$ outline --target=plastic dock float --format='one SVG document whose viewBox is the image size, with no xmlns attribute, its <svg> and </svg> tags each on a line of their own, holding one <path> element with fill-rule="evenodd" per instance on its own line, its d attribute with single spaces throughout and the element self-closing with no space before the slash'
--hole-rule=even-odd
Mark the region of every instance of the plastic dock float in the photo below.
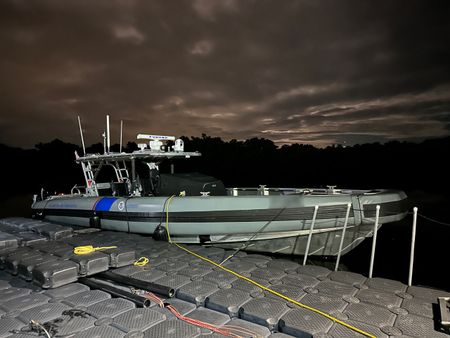
<svg viewBox="0 0 450 338">
<path fill-rule="evenodd" d="M 369 278 L 357 273 L 330 270 L 321 266 L 302 265 L 289 260 L 242 252 L 227 260 L 231 252 L 217 247 L 186 246 L 188 252 L 174 245 L 138 235 L 106 231 L 87 233 L 77 233 L 76 229 L 59 225 L 53 230 L 45 223 L 34 220 L 15 218 L 0 220 L 0 337 L 159 337 L 296 337 L 344 338 L 349 337 L 448 338 L 446 331 L 450 322 L 448 308 L 449 292 L 414 286 L 409 287 L 401 282 L 380 278 Z M 101 277 L 112 273 L 143 284 L 163 286 L 175 292 L 174 298 L 146 293 Z M 78 256 L 72 252 L 75 247 L 89 245 L 98 248 L 110 248 Z M 23 241 L 23 232 L 36 234 L 44 238 L 38 241 Z M 87 279 L 92 279 L 109 286 L 92 288 L 82 283 Z M 140 266 L 132 265 L 140 257 L 147 257 L 149 262 Z M 113 296 L 122 293 L 134 293 L 129 299 Z M 120 292 L 106 292 L 118 287 Z M 147 299 L 139 306 L 142 297 Z"/>
</svg>

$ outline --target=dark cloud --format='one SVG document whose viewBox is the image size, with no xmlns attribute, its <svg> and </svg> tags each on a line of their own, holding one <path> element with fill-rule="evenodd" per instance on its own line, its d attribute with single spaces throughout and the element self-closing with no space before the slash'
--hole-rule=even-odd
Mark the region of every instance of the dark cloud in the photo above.
<svg viewBox="0 0 450 338">
<path fill-rule="evenodd" d="M 393 2 L 337 1 L 286 1 L 188 0 L 171 2 L 139 1 L 67 1 L 45 0 L 39 1 L 8 0 L 0 2 L 0 72 L 2 79 L 0 86 L 0 142 L 28 147 L 57 137 L 66 141 L 78 142 L 76 116 L 80 114 L 85 125 L 87 143 L 99 142 L 105 114 L 111 114 L 114 123 L 113 135 L 118 135 L 119 119 L 125 120 L 126 139 L 132 140 L 137 132 L 147 132 L 198 136 L 204 133 L 229 139 L 234 138 L 267 137 L 278 143 L 302 142 L 322 146 L 333 143 L 349 144 L 397 139 L 419 139 L 449 135 L 450 93 L 449 3 L 424 1 Z"/>
</svg>

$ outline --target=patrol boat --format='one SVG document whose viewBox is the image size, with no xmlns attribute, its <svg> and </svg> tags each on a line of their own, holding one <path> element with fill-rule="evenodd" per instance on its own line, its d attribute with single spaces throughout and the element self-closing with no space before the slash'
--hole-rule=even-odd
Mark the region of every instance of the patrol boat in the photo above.
<svg viewBox="0 0 450 338">
<path fill-rule="evenodd" d="M 34 216 L 56 223 L 151 235 L 157 239 L 169 239 L 182 243 L 199 243 L 231 248 L 242 248 L 248 251 L 254 251 L 300 255 L 306 254 L 332 256 L 349 252 L 383 224 L 401 220 L 407 214 L 406 195 L 403 191 L 383 189 L 364 190 L 338 189 L 332 185 L 325 189 L 307 188 L 273 188 L 262 186 L 251 188 L 226 188 L 221 181 L 213 177 L 196 173 L 184 174 L 174 173 L 173 161 L 201 156 L 199 152 L 185 152 L 183 140 L 170 136 L 138 134 L 138 150 L 131 152 L 116 152 L 110 152 L 109 119 L 107 115 L 107 128 L 104 134 L 105 154 L 86 154 L 80 118 L 78 118 L 84 155 L 76 155 L 76 162 L 80 164 L 84 174 L 85 186 L 74 185 L 70 194 L 59 196 L 35 196 L 32 206 Z M 164 160 L 172 162 L 170 173 L 161 173 L 159 169 Z M 113 176 L 102 180 L 102 172 L 108 169 Z"/>
</svg>

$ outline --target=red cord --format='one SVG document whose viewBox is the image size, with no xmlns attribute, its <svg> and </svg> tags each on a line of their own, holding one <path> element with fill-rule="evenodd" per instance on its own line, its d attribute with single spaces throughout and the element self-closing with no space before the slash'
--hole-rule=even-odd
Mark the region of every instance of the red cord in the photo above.
<svg viewBox="0 0 450 338">
<path fill-rule="evenodd" d="M 195 319 L 185 316 L 179 313 L 177 309 L 171 305 L 165 305 L 162 299 L 158 297 L 154 294 L 150 292 L 142 291 L 141 295 L 149 299 L 157 304 L 162 308 L 168 309 L 174 316 L 183 321 L 196 326 L 207 329 L 225 336 L 236 338 L 241 338 L 243 337 L 231 331 L 240 332 L 246 334 L 251 334 L 249 335 L 256 338 L 256 334 L 253 332 L 244 328 L 228 325 L 223 325 L 222 327 L 218 327 L 212 324 Z"/>
</svg>

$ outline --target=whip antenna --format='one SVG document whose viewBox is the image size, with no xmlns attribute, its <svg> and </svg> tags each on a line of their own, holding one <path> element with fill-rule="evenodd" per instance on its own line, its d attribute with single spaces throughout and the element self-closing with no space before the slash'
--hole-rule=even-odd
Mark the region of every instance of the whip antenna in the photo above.
<svg viewBox="0 0 450 338">
<path fill-rule="evenodd" d="M 83 133 L 82 129 L 80 116 L 78 116 L 78 121 L 80 133 L 82 145 L 83 151 L 83 156 L 87 155 L 86 154 L 85 145 L 84 140 Z"/>
<path fill-rule="evenodd" d="M 121 120 L 120 129 L 120 146 L 119 153 L 123 152 L 122 151 L 123 135 L 123 120 Z"/>
<path fill-rule="evenodd" d="M 107 126 L 106 130 L 107 146 L 107 153 L 110 153 L 110 119 L 108 114 L 106 117 L 107 118 L 106 120 Z"/>
</svg>

